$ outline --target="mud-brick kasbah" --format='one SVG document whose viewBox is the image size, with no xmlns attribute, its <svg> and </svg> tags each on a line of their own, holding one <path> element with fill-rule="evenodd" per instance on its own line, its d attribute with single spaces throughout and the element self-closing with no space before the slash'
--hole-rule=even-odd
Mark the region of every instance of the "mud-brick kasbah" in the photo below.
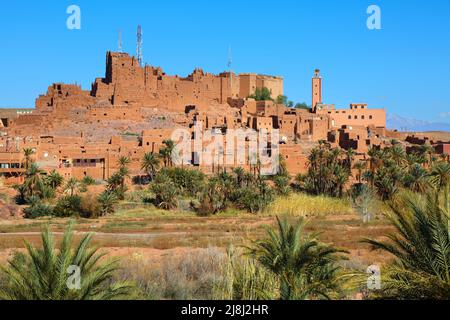
<svg viewBox="0 0 450 320">
<path fill-rule="evenodd" d="M 131 159 L 130 169 L 133 176 L 143 175 L 141 161 L 145 153 L 151 152 L 156 153 L 164 146 L 163 141 L 170 138 L 175 129 L 180 128 L 194 131 L 194 124 L 201 122 L 203 130 L 212 130 L 218 134 L 225 134 L 229 129 L 279 130 L 280 141 L 276 143 L 291 175 L 307 171 L 308 153 L 321 141 L 326 141 L 334 147 L 355 150 L 359 160 L 367 160 L 367 152 L 370 147 L 383 148 L 392 139 L 401 139 L 407 146 L 408 140 L 416 144 L 432 143 L 439 153 L 450 153 L 449 144 L 410 137 L 386 128 L 386 113 L 384 109 L 369 108 L 366 103 L 352 103 L 348 108 L 338 109 L 334 105 L 324 103 L 322 93 L 323 80 L 319 70 L 314 71 L 312 82 L 312 109 L 290 108 L 273 100 L 257 101 L 251 98 L 257 89 L 267 88 L 273 98 L 283 95 L 283 78 L 252 73 L 236 74 L 232 72 L 226 72 L 216 75 L 197 69 L 187 77 L 172 76 L 164 73 L 162 69 L 140 64 L 136 58 L 125 53 L 107 52 L 105 77 L 96 79 L 88 92 L 77 85 L 57 83 L 50 86 L 46 94 L 37 98 L 34 109 L 0 109 L 0 173 L 3 184 L 21 183 L 24 176 L 24 149 L 32 149 L 34 159 L 40 168 L 48 172 L 56 170 L 67 179 L 73 177 L 79 179 L 89 176 L 99 181 L 107 180 L 118 168 L 118 158 L 125 156 Z M 202 170 L 210 175 L 219 169 L 217 164 L 197 164 L 193 161 L 182 165 Z M 237 166 L 228 164 L 223 170 Z"/>
</svg>

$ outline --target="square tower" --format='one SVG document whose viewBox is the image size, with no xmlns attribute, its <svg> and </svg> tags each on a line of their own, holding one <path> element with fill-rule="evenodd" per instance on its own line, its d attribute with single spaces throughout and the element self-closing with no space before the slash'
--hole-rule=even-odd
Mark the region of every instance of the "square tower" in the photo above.
<svg viewBox="0 0 450 320">
<path fill-rule="evenodd" d="M 317 104 L 322 104 L 322 79 L 320 75 L 320 70 L 316 68 L 314 77 L 312 79 L 312 108 L 313 112 L 315 112 L 317 107 Z"/>
</svg>

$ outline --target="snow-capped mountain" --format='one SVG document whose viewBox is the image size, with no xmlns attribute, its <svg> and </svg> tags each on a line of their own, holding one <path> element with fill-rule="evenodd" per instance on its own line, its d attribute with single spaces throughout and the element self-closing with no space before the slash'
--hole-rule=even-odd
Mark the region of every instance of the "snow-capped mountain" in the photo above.
<svg viewBox="0 0 450 320">
<path fill-rule="evenodd" d="M 387 114 L 387 127 L 390 129 L 396 129 L 400 131 L 416 131 L 420 132 L 435 131 L 446 131 L 450 132 L 450 123 L 441 122 L 435 122 L 406 118 L 398 115 L 392 114 Z"/>
</svg>

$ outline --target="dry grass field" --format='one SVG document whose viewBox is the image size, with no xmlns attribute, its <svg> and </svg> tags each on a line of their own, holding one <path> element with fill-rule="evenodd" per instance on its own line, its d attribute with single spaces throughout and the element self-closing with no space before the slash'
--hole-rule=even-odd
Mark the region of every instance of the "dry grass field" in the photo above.
<svg viewBox="0 0 450 320">
<path fill-rule="evenodd" d="M 320 232 L 320 239 L 324 242 L 333 244 L 350 252 L 348 264 L 352 267 L 363 268 L 371 264 L 385 262 L 388 257 L 372 251 L 359 241 L 364 238 L 380 238 L 391 230 L 380 212 L 373 221 L 366 223 L 355 213 L 347 201 L 301 195 L 293 195 L 287 198 L 280 198 L 258 216 L 234 210 L 210 217 L 198 217 L 193 212 L 159 210 L 152 206 L 126 204 L 114 215 L 96 219 L 79 219 L 73 220 L 75 230 L 79 238 L 86 233 L 93 233 L 94 244 L 106 251 L 112 256 L 118 256 L 126 260 L 138 256 L 156 266 L 163 257 L 182 255 L 202 249 L 215 248 L 224 251 L 230 246 L 241 247 L 264 235 L 266 227 L 274 224 L 276 215 L 286 215 L 292 219 L 303 218 L 307 220 L 307 232 Z M 24 249 L 24 239 L 36 245 L 40 243 L 40 232 L 47 224 L 59 237 L 71 219 L 42 218 L 35 220 L 14 219 L 0 220 L 0 262 L 4 263 L 14 250 Z"/>
</svg>

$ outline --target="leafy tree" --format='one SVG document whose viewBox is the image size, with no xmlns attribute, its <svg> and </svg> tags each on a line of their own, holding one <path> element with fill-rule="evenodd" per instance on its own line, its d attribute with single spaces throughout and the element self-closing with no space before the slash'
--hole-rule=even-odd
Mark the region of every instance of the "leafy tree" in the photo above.
<svg viewBox="0 0 450 320">
<path fill-rule="evenodd" d="M 282 104 L 286 106 L 288 105 L 288 97 L 284 95 L 281 95 L 277 97 L 275 101 L 278 104 Z"/>
<path fill-rule="evenodd" d="M 302 102 L 304 103 L 299 103 L 295 104 L 294 108 L 295 107 L 297 109 L 302 109 L 309 110 L 312 108 L 306 104 L 308 103 Z"/>
<path fill-rule="evenodd" d="M 271 94 L 269 89 L 265 87 L 261 88 L 256 88 L 255 92 L 254 94 L 249 96 L 249 98 L 252 98 L 256 100 L 257 101 L 265 101 L 274 100 L 271 98 Z"/>
<path fill-rule="evenodd" d="M 126 297 L 131 292 L 131 286 L 123 282 L 115 282 L 113 278 L 114 273 L 118 271 L 118 261 L 114 260 L 106 262 L 100 262 L 106 253 L 98 253 L 97 249 L 90 246 L 91 235 L 84 236 L 78 245 L 74 245 L 72 228 L 68 227 L 65 232 L 60 245 L 57 250 L 54 238 L 48 227 L 42 234 L 42 248 L 34 248 L 30 243 L 26 243 L 27 254 L 18 253 L 9 262 L 7 267 L 1 267 L 2 271 L 7 277 L 7 281 L 0 289 L 0 299 L 9 300 L 112 300 Z M 79 288 L 71 289 L 68 271 L 72 265 L 80 269 L 80 279 Z"/>
<path fill-rule="evenodd" d="M 271 271 L 279 278 L 280 286 L 280 296 L 282 300 L 292 300 L 315 299 L 324 298 L 329 300 L 338 289 L 338 274 L 339 268 L 336 263 L 343 258 L 340 254 L 344 252 L 330 246 L 321 243 L 316 239 L 317 234 L 304 235 L 304 224 L 303 220 L 299 220 L 296 224 L 291 224 L 285 219 L 282 220 L 277 217 L 277 229 L 269 228 L 265 239 L 255 242 L 253 246 L 249 248 L 249 254 L 261 264 L 265 268 Z"/>
</svg>

